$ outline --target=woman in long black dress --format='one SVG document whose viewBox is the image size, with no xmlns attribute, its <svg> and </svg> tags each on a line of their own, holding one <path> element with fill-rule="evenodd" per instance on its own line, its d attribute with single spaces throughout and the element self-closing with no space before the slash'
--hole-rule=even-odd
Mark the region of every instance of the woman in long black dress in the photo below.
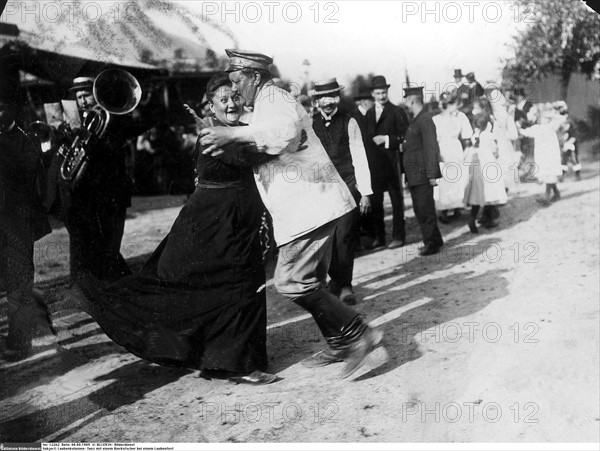
<svg viewBox="0 0 600 451">
<path fill-rule="evenodd" d="M 170 232 L 158 247 L 139 274 L 128 276 L 103 288 L 90 276 L 84 276 L 76 285 L 81 308 L 92 316 L 110 338 L 136 355 L 156 363 L 199 369 L 205 374 L 221 377 L 234 377 L 236 381 L 256 384 L 273 382 L 275 376 L 263 372 L 267 369 L 265 276 L 258 233 L 264 208 L 254 181 L 252 166 L 272 157 L 244 152 L 240 144 L 234 144 L 234 149 L 214 158 L 198 152 L 197 167 L 197 187 L 179 214 Z M 227 74 L 218 74 L 209 81 L 206 92 L 215 118 L 222 126 L 237 126 L 242 107 L 239 96 L 232 90 Z"/>
</svg>

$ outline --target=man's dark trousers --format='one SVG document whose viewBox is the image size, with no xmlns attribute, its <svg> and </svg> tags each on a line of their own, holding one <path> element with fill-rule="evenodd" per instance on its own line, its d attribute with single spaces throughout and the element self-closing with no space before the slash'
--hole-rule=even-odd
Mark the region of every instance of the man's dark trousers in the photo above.
<svg viewBox="0 0 600 451">
<path fill-rule="evenodd" d="M 389 179 L 387 182 L 387 188 L 392 204 L 392 215 L 393 219 L 392 230 L 392 240 L 406 241 L 404 209 L 404 201 L 403 192 L 399 183 Z M 371 197 L 371 205 L 370 224 L 367 226 L 369 234 L 385 243 L 385 232 L 384 191 L 374 191 Z"/>
<path fill-rule="evenodd" d="M 437 248 L 443 246 L 443 240 L 437 222 L 435 203 L 433 195 L 433 187 L 429 184 L 421 184 L 409 187 L 413 204 L 413 209 L 421 229 L 424 243 L 426 247 Z"/>
</svg>

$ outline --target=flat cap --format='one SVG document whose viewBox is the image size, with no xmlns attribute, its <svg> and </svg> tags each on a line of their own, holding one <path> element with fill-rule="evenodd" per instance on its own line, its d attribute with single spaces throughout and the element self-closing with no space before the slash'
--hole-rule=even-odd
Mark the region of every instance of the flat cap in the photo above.
<svg viewBox="0 0 600 451">
<path fill-rule="evenodd" d="M 226 49 L 226 53 L 229 58 L 229 64 L 226 70 L 227 72 L 231 72 L 243 69 L 245 68 L 260 69 L 269 71 L 269 67 L 273 62 L 273 58 L 264 54 L 255 51 L 234 49 Z"/>
</svg>

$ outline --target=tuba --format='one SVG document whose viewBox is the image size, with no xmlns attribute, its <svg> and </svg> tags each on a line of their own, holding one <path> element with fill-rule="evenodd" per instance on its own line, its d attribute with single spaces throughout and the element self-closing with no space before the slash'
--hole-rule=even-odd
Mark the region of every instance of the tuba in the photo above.
<svg viewBox="0 0 600 451">
<path fill-rule="evenodd" d="M 94 108 L 83 110 L 82 128 L 69 146 L 64 145 L 59 148 L 58 152 L 64 159 L 61 165 L 60 172 L 61 178 L 68 183 L 71 189 L 75 189 L 81 181 L 89 165 L 90 159 L 88 144 L 92 137 L 101 138 L 106 131 L 112 115 L 125 115 L 134 110 L 140 102 L 142 94 L 142 89 L 137 79 L 125 70 L 113 68 L 104 70 L 95 79 L 93 85 L 93 95 L 97 103 Z"/>
</svg>

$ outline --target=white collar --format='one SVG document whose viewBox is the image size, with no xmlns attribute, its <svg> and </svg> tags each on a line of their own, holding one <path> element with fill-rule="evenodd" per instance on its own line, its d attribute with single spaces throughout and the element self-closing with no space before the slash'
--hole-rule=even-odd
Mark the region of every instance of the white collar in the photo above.
<svg viewBox="0 0 600 451">
<path fill-rule="evenodd" d="M 366 109 L 361 105 L 360 106 L 359 104 L 358 109 L 363 116 L 365 116 L 366 115 L 368 110 Z"/>
<path fill-rule="evenodd" d="M 333 116 L 338 112 L 338 108 L 336 108 L 332 113 L 332 114 L 328 116 L 325 112 L 320 109 L 319 110 L 320 113 L 325 120 L 328 121 L 328 122 L 332 120 Z"/>
</svg>

